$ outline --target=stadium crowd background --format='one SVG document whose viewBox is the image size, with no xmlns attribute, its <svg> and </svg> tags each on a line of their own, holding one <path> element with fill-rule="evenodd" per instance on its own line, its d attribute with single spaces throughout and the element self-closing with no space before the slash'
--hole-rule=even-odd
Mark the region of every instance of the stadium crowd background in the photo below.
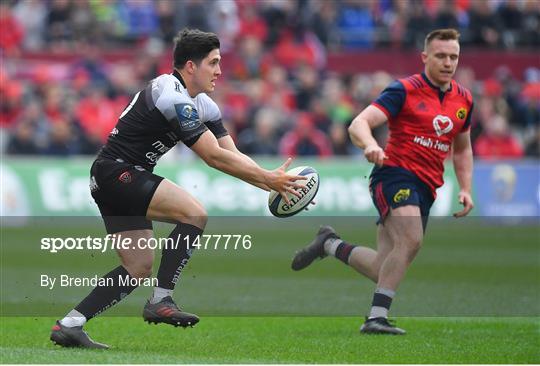
<svg viewBox="0 0 540 366">
<path fill-rule="evenodd" d="M 435 28 L 454 27 L 460 30 L 463 49 L 528 50 L 537 53 L 540 46 L 540 1 L 534 0 L 298 0 L 170 0 L 53 0 L 49 1 L 31 0 L 7 1 L 0 2 L 0 140 L 3 152 L 12 155 L 38 155 L 65 156 L 96 153 L 132 96 L 151 78 L 171 71 L 171 44 L 176 32 L 186 26 L 216 32 L 221 39 L 224 68 L 213 97 L 221 108 L 225 124 L 242 151 L 251 154 L 267 155 L 336 156 L 361 155 L 348 139 L 346 128 L 356 114 L 376 97 L 394 78 L 405 76 L 388 74 L 384 65 L 370 73 L 348 73 L 330 72 L 325 67 L 328 54 L 341 51 L 402 50 L 420 50 L 426 32 Z M 540 157 L 540 61 L 517 76 L 503 65 L 487 78 L 480 79 L 472 68 L 460 67 L 455 79 L 472 90 L 475 98 L 472 133 L 475 155 L 484 158 Z M 385 137 L 384 128 L 376 133 L 380 140 Z M 177 149 L 180 154 L 190 154 L 184 149 Z M 418 57 L 418 72 L 422 68 Z"/>
</svg>

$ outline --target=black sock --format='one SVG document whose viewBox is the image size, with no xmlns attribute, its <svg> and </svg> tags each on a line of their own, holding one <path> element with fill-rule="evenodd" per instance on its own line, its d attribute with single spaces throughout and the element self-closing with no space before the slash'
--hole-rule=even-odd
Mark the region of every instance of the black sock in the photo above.
<svg viewBox="0 0 540 366">
<path fill-rule="evenodd" d="M 341 242 L 336 249 L 335 256 L 337 258 L 343 262 L 348 265 L 348 261 L 352 250 L 357 246 L 349 244 L 345 242 Z"/>
<path fill-rule="evenodd" d="M 373 306 L 381 307 L 386 309 L 389 310 L 391 306 L 393 298 L 391 297 L 381 293 L 375 292 L 373 296 L 372 305 Z"/>
<path fill-rule="evenodd" d="M 157 276 L 158 282 L 158 287 L 171 290 L 173 290 L 176 284 L 182 271 L 187 264 L 191 256 L 193 245 L 197 239 L 202 234 L 203 230 L 195 226 L 189 224 L 179 223 L 168 237 L 173 239 L 174 243 L 179 245 L 171 247 L 167 246 L 162 249 L 162 256 Z"/>
<path fill-rule="evenodd" d="M 373 296 L 372 305 L 370 313 L 369 318 L 381 318 L 379 317 L 387 318 L 389 310 L 391 306 L 393 298 L 395 295 L 395 291 L 388 289 L 381 288 L 377 288 Z"/>
<path fill-rule="evenodd" d="M 92 318 L 121 301 L 125 297 L 131 293 L 138 286 L 131 286 L 131 277 L 127 270 L 122 266 L 119 266 L 114 269 L 102 277 L 105 281 L 105 285 L 95 287 L 88 296 L 79 303 L 74 309 L 85 316 L 87 320 Z M 120 281 L 120 277 L 122 278 L 122 282 Z"/>
</svg>

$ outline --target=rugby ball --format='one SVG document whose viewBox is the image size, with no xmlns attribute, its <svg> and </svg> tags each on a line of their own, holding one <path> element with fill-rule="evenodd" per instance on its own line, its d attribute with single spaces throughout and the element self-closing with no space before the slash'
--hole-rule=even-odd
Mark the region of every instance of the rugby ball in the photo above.
<svg viewBox="0 0 540 366">
<path fill-rule="evenodd" d="M 307 166 L 300 166 L 287 171 L 287 174 L 304 176 L 308 179 L 296 181 L 305 187 L 297 190 L 301 194 L 300 198 L 290 193 L 286 193 L 286 194 L 291 204 L 288 204 L 279 193 L 273 190 L 269 193 L 268 204 L 270 212 L 275 216 L 281 218 L 293 216 L 308 206 L 315 197 L 319 188 L 319 174 L 314 168 Z"/>
</svg>

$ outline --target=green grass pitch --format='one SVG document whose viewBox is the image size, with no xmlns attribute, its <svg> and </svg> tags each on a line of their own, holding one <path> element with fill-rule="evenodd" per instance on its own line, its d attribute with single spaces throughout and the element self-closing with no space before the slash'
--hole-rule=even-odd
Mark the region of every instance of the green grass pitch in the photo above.
<svg viewBox="0 0 540 366">
<path fill-rule="evenodd" d="M 295 251 L 311 240 L 318 224 L 328 222 L 334 225 L 345 240 L 372 246 L 375 239 L 373 218 L 317 218 L 260 222 L 248 218 L 223 220 L 211 218 L 207 233 L 239 233 L 252 235 L 252 246 L 249 250 L 201 249 L 194 256 L 182 276 L 174 296 L 185 310 L 201 315 L 202 320 L 196 327 L 185 329 L 143 323 L 140 313 L 151 288 L 140 288 L 117 306 L 88 324 L 87 330 L 93 338 L 113 346 L 107 351 L 63 349 L 53 345 L 48 339 L 51 326 L 91 289 L 87 288 L 44 289 L 39 286 L 39 274 L 102 275 L 118 263 L 115 254 L 84 251 L 50 254 L 39 249 L 39 239 L 44 236 L 72 236 L 103 235 L 102 227 L 68 224 L 59 219 L 54 223 L 3 228 L 1 258 L 0 359 L 1 363 L 356 363 L 540 363 L 540 228 L 536 225 L 514 226 L 487 224 L 479 219 L 455 220 L 431 220 L 423 247 L 398 292 L 391 313 L 409 334 L 402 337 L 360 335 L 358 330 L 369 307 L 374 285 L 335 259 L 325 259 L 298 273 L 289 270 L 290 261 Z M 158 226 L 158 235 L 166 235 L 170 227 Z"/>
<path fill-rule="evenodd" d="M 206 317 L 193 329 L 183 329 L 162 325 L 148 325 L 139 318 L 110 317 L 89 324 L 88 329 L 93 338 L 109 342 L 114 348 L 106 351 L 63 349 L 52 346 L 48 340 L 48 330 L 54 318 L 12 318 L 5 320 L 6 332 L 1 344 L 2 361 L 9 363 L 188 363 L 410 363 L 537 363 L 540 359 L 538 344 L 538 323 L 525 318 L 486 318 L 480 319 L 458 318 L 449 319 L 437 318 L 399 319 L 399 324 L 408 329 L 410 334 L 402 337 L 374 336 L 359 336 L 358 331 L 359 319 L 349 317 Z"/>
</svg>

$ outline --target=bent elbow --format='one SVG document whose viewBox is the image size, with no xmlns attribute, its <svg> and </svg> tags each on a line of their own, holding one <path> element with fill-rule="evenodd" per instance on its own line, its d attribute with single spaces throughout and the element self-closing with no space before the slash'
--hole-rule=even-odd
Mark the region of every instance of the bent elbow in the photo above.
<svg viewBox="0 0 540 366">
<path fill-rule="evenodd" d="M 355 135 L 354 123 L 349 126 L 347 132 L 348 130 L 348 134 L 351 139 L 352 139 L 356 136 Z"/>
<path fill-rule="evenodd" d="M 209 167 L 220 170 L 222 160 L 221 162 L 221 160 L 219 156 L 219 154 L 209 154 L 204 160 L 206 161 L 205 162 Z"/>
<path fill-rule="evenodd" d="M 207 151 L 203 151 L 205 152 L 203 153 L 198 152 L 199 157 L 209 166 L 212 167 L 215 165 L 215 154 L 211 152 Z"/>
<path fill-rule="evenodd" d="M 208 166 L 214 168 L 216 168 L 217 163 L 217 159 L 213 156 L 208 156 L 203 159 Z"/>
<path fill-rule="evenodd" d="M 360 139 L 360 138 L 357 124 L 353 123 L 348 127 L 348 131 L 349 137 L 353 142 L 361 140 Z"/>
</svg>

